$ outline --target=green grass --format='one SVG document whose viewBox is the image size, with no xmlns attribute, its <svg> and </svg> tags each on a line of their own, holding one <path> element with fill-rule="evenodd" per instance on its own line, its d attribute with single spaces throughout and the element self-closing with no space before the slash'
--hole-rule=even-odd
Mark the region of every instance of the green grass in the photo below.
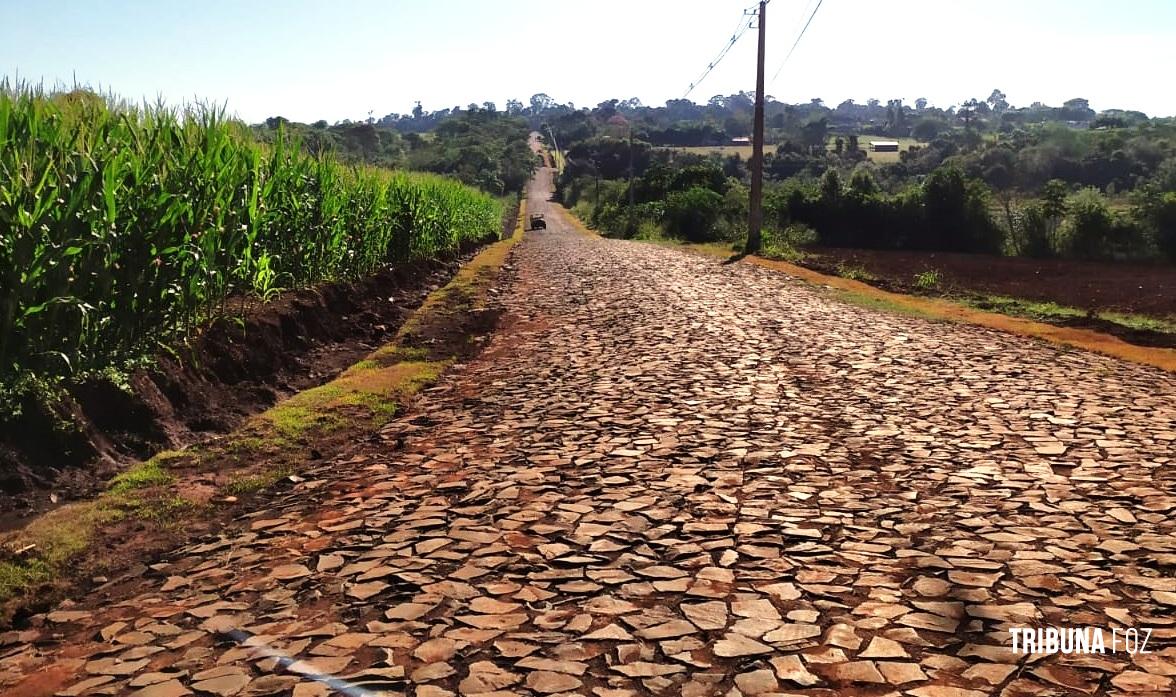
<svg viewBox="0 0 1176 697">
<path fill-rule="evenodd" d="M 702 155 L 716 154 L 725 157 L 737 154 L 744 160 L 750 160 L 754 148 L 750 145 L 722 145 L 720 146 L 702 146 L 668 147 L 658 149 L 672 150 Z M 771 144 L 765 144 L 764 149 L 765 154 L 776 152 L 777 145 Z"/>
<path fill-rule="evenodd" d="M 831 288 L 827 291 L 839 301 L 852 305 L 875 311 L 881 311 L 940 322 L 945 321 L 943 317 L 914 306 L 897 301 L 838 288 Z"/>
<path fill-rule="evenodd" d="M 178 453 L 160 453 L 147 461 L 136 465 L 113 478 L 107 487 L 107 491 L 115 495 L 128 495 L 135 490 L 155 486 L 167 485 L 173 481 L 173 476 L 164 469 L 163 463 L 175 456 L 183 456 Z"/>
<path fill-rule="evenodd" d="M 293 470 L 290 466 L 283 464 L 271 468 L 259 473 L 233 477 L 223 488 L 225 493 L 232 496 L 241 496 L 255 493 L 266 489 L 272 486 L 282 479 L 293 474 Z"/>
<path fill-rule="evenodd" d="M 1134 329 L 1176 334 L 1176 317 L 1163 318 L 1150 316 L 1112 312 L 1102 312 L 1097 314 L 1102 319 Z"/>
<path fill-rule="evenodd" d="M 1176 334 L 1176 318 L 1167 318 L 1107 311 L 1091 313 L 1082 309 L 1047 301 L 1037 301 L 998 295 L 987 295 L 967 299 L 967 303 L 978 308 L 1046 322 L 1081 318 L 1090 316 L 1131 329 Z"/>
<path fill-rule="evenodd" d="M 842 263 L 838 263 L 835 270 L 836 275 L 851 280 L 866 282 L 877 281 L 876 277 L 870 273 L 862 266 Z"/>
</svg>

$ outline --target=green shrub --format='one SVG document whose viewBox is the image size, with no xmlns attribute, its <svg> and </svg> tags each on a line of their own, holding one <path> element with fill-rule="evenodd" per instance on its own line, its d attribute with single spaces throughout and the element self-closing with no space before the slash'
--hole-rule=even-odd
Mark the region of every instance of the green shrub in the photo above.
<svg viewBox="0 0 1176 697">
<path fill-rule="evenodd" d="M 700 187 L 694 187 L 684 191 L 671 193 L 667 198 L 665 204 L 665 218 L 667 230 L 671 236 L 678 237 L 691 242 L 710 242 L 718 239 L 715 227 L 722 210 L 723 196 L 709 189 Z"/>
<path fill-rule="evenodd" d="M 835 274 L 845 279 L 867 282 L 877 280 L 875 276 L 868 272 L 864 267 L 840 262 L 836 265 Z"/>
<path fill-rule="evenodd" d="M 1126 215 L 1116 214 L 1110 210 L 1104 197 L 1097 189 L 1087 188 L 1075 193 L 1067 202 L 1068 215 L 1059 232 L 1057 246 L 1060 252 L 1070 257 L 1088 259 L 1109 259 L 1142 258 L 1154 256 L 1155 250 L 1145 228 L 1146 222 L 1142 225 Z"/>
<path fill-rule="evenodd" d="M 816 231 L 800 222 L 789 226 L 783 230 L 778 230 L 773 227 L 767 227 L 762 231 L 763 241 L 760 257 L 790 261 L 799 261 L 804 259 L 803 247 L 809 246 L 815 243 L 817 239 Z"/>
<path fill-rule="evenodd" d="M 1055 247 L 1054 235 L 1058 223 L 1047 214 L 1046 207 L 1039 203 L 1034 202 L 1023 207 L 1013 218 L 1013 229 L 1009 233 L 1014 237 L 1015 250 L 1019 254 L 1033 258 L 1047 258 L 1054 255 Z"/>
<path fill-rule="evenodd" d="M 935 269 L 928 269 L 916 274 L 913 280 L 916 288 L 923 291 L 930 291 L 938 288 L 941 281 L 941 276 L 939 271 Z"/>
<path fill-rule="evenodd" d="M 1136 214 L 1141 218 L 1141 222 L 1149 227 L 1157 249 L 1164 256 L 1171 260 L 1176 262 L 1176 192 L 1169 191 L 1162 193 L 1152 191 L 1146 193 L 1143 203 L 1138 206 Z"/>
<path fill-rule="evenodd" d="M 650 220 L 641 220 L 638 224 L 636 233 L 634 239 L 645 241 L 663 241 L 667 238 L 661 225 L 654 221 Z"/>
<path fill-rule="evenodd" d="M 944 167 L 936 170 L 928 176 L 922 188 L 925 219 L 918 233 L 915 246 L 927 249 L 998 254 L 1003 246 L 1003 235 L 991 217 L 986 186 L 977 181 L 968 181 L 958 169 Z"/>
</svg>

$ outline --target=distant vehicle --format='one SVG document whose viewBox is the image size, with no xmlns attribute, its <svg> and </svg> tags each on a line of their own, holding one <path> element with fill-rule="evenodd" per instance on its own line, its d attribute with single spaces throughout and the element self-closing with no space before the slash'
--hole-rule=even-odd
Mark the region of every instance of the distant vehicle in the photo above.
<svg viewBox="0 0 1176 697">
<path fill-rule="evenodd" d="M 898 141 L 870 141 L 869 143 L 871 151 L 878 152 L 899 152 L 900 145 Z"/>
<path fill-rule="evenodd" d="M 529 230 L 546 229 L 546 223 L 543 214 L 536 213 L 529 216 Z"/>
</svg>

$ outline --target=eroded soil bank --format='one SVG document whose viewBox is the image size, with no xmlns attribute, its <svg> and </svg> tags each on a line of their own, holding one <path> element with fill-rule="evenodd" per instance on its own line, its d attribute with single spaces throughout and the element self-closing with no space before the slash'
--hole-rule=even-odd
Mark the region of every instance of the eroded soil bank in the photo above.
<svg viewBox="0 0 1176 697">
<path fill-rule="evenodd" d="M 445 284 L 474 250 L 468 249 L 450 259 L 425 261 L 390 268 L 355 283 L 336 283 L 285 294 L 272 302 L 246 307 L 241 314 L 217 321 L 188 345 L 158 356 L 150 367 L 135 370 L 122 387 L 109 380 L 92 380 L 69 387 L 67 399 L 50 407 L 30 402 L 19 417 L 0 422 L 0 530 L 18 527 L 31 516 L 69 500 L 91 496 L 128 463 L 145 458 L 161 450 L 184 447 L 230 431 L 245 418 L 266 409 L 284 397 L 324 383 L 389 339 L 430 293 Z"/>
</svg>

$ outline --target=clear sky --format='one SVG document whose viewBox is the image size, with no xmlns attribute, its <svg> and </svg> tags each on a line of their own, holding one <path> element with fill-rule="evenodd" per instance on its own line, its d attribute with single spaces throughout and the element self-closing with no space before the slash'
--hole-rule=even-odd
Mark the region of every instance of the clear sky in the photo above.
<svg viewBox="0 0 1176 697">
<path fill-rule="evenodd" d="M 298 121 L 357 119 L 410 110 L 417 99 L 428 110 L 487 101 L 526 100 L 537 91 L 583 107 L 607 99 L 637 97 L 649 105 L 680 97 L 727 41 L 750 0 L 293 0 L 270 2 L 241 0 L 0 0 L 0 76 L 50 84 L 80 82 L 138 100 L 163 96 L 170 104 L 195 99 L 218 101 L 249 122 L 278 114 Z M 767 92 L 778 99 L 796 102 L 820 96 L 831 106 L 845 99 L 925 98 L 943 108 L 1001 88 L 1015 106 L 1039 100 L 1056 105 L 1071 97 L 1086 97 L 1094 108 L 1140 109 L 1151 115 L 1176 115 L 1176 92 L 1168 82 L 1176 62 L 1176 0 L 824 0 L 811 28 Z M 817 0 L 772 0 L 768 7 L 768 78 L 773 76 Z M 754 32 L 750 32 L 690 97 L 695 100 L 754 88 Z"/>
</svg>

